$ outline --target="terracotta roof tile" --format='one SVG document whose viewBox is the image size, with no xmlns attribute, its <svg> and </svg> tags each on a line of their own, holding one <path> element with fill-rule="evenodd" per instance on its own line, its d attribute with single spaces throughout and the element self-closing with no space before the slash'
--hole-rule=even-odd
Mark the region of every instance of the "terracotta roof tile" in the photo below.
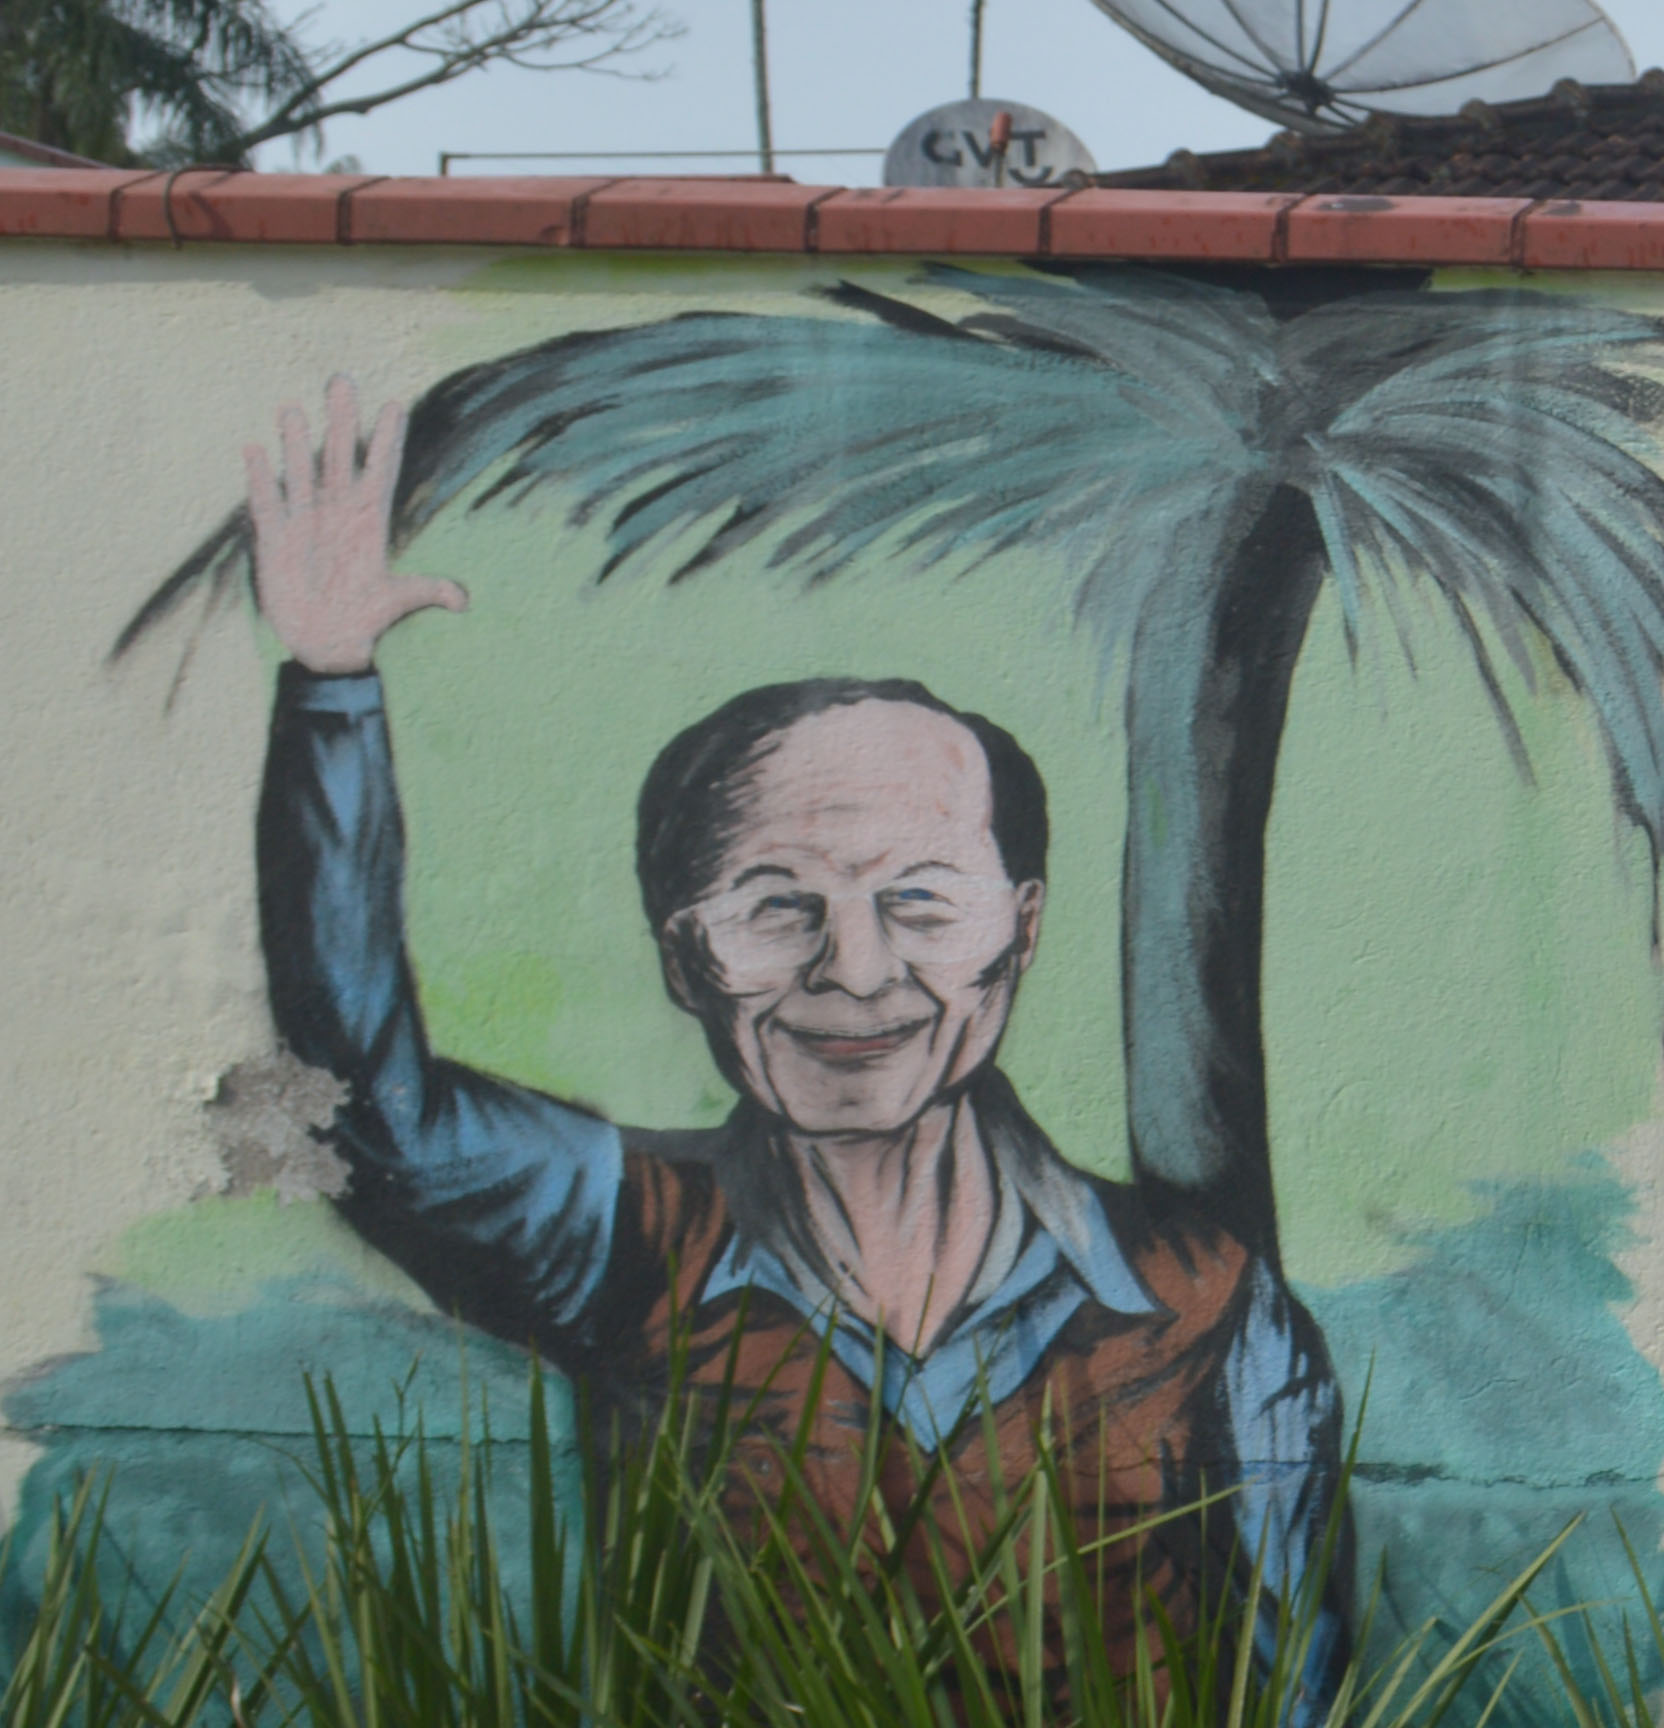
<svg viewBox="0 0 1664 1728">
<path fill-rule="evenodd" d="M 1565 79 L 1546 96 L 1494 106 L 1471 102 L 1457 116 L 1378 117 L 1346 132 L 1316 136 L 1280 133 L 1261 149 L 1203 155 L 1178 151 L 1162 165 L 1102 174 L 1096 178 L 1102 187 L 1214 191 L 1262 191 L 1333 195 L 1566 197 L 1653 202 L 1664 200 L 1664 72 L 1653 70 L 1631 85 L 1583 87 Z"/>
</svg>

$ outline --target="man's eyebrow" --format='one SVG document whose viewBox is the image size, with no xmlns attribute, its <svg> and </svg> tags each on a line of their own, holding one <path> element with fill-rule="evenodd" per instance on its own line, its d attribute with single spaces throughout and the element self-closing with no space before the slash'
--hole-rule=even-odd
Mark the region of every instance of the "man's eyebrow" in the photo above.
<svg viewBox="0 0 1664 1728">
<path fill-rule="evenodd" d="M 932 859 L 912 864 L 897 874 L 893 879 L 899 881 L 928 870 L 941 870 L 956 874 L 966 874 L 959 866 L 946 861 Z"/>
<path fill-rule="evenodd" d="M 738 875 L 731 884 L 731 888 L 736 889 L 757 878 L 768 876 L 778 876 L 796 881 L 795 872 L 783 865 L 763 863 L 749 867 Z"/>
</svg>

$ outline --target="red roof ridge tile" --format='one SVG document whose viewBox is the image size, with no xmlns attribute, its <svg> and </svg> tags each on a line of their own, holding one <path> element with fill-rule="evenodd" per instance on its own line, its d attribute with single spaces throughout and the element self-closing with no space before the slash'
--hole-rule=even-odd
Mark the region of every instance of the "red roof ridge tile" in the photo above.
<svg viewBox="0 0 1664 1728">
<path fill-rule="evenodd" d="M 1103 187 L 1034 189 L 850 188 L 807 186 L 775 178 L 518 177 L 497 179 L 270 174 L 199 167 L 173 172 L 49 168 L 0 171 L 0 239 L 267 245 L 474 245 L 571 249 L 1093 258 L 1156 261 L 1515 266 L 1519 268 L 1664 269 L 1664 203 L 1513 197 L 1453 197 L 1148 190 Z"/>
</svg>

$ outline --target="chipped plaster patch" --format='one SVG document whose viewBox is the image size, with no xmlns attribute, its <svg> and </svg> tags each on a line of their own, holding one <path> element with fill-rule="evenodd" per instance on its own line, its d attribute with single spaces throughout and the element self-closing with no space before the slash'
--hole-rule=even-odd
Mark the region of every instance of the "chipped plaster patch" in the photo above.
<svg viewBox="0 0 1664 1728">
<path fill-rule="evenodd" d="M 270 1188 L 284 1203 L 341 1196 L 348 1188 L 348 1167 L 320 1136 L 348 1095 L 346 1086 L 326 1070 L 305 1065 L 286 1050 L 274 1055 L 242 1061 L 222 1071 L 205 1105 L 225 1176 L 218 1192 L 232 1197 Z"/>
</svg>

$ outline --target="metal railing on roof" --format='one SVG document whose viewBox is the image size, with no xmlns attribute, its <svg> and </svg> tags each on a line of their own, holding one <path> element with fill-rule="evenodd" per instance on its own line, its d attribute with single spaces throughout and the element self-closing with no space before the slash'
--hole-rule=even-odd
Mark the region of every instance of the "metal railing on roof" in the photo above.
<svg viewBox="0 0 1664 1728">
<path fill-rule="evenodd" d="M 451 163 L 466 161 L 525 161 L 598 162 L 708 160 L 745 160 L 757 157 L 756 147 L 736 150 L 706 150 L 530 151 L 440 151 L 438 158 L 440 176 L 449 175 Z M 827 148 L 774 148 L 772 157 L 861 157 L 884 156 L 883 147 L 831 147 Z"/>
</svg>

